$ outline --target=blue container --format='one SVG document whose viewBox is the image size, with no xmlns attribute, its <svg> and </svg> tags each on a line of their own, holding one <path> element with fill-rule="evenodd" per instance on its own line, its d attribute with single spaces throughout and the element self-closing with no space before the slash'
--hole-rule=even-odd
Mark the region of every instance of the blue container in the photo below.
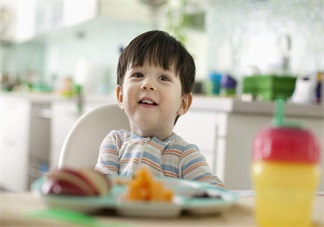
<svg viewBox="0 0 324 227">
<path fill-rule="evenodd" d="M 221 86 L 222 74 L 218 73 L 212 72 L 209 75 L 209 80 L 207 90 L 208 94 L 215 95 L 216 95 L 220 94 Z"/>
</svg>

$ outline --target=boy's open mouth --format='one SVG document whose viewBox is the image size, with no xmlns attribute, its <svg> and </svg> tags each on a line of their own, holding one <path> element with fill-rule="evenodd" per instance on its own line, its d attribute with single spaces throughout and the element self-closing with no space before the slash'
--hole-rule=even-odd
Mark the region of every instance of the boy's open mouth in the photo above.
<svg viewBox="0 0 324 227">
<path fill-rule="evenodd" d="M 153 105 L 157 106 L 157 102 L 156 104 L 153 100 L 145 99 L 140 100 L 138 103 L 141 104 L 149 105 Z"/>
</svg>

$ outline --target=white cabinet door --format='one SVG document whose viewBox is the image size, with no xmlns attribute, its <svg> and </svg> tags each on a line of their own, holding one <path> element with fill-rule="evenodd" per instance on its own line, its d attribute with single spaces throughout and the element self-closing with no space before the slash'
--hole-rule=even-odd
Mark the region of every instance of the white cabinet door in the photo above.
<svg viewBox="0 0 324 227">
<path fill-rule="evenodd" d="M 229 188 L 238 190 L 253 189 L 253 184 L 251 176 L 252 153 L 253 147 L 253 142 L 256 136 L 263 128 L 271 126 L 272 116 L 268 115 L 236 114 L 228 114 L 227 134 L 225 144 L 226 148 L 224 158 L 224 182 Z M 322 119 L 304 118 L 295 118 L 287 117 L 286 120 L 294 120 L 301 123 L 315 134 L 319 140 L 323 142 L 324 134 L 323 121 Z M 322 174 L 322 179 L 319 187 L 322 191 L 324 187 L 324 178 Z M 322 168 L 323 168 L 324 164 L 322 161 Z M 324 159 L 322 156 L 322 160 L 323 162 Z M 322 153 L 323 151 L 323 145 L 322 147 Z"/>
<path fill-rule="evenodd" d="M 134 22 L 139 21 L 146 22 L 151 19 L 152 15 L 153 15 L 148 5 L 146 5 L 141 1 L 137 0 L 117 1 L 113 1 L 99 0 L 99 14 L 101 17 L 105 17 L 118 20 L 132 21 Z"/>
<path fill-rule="evenodd" d="M 36 7 L 37 9 L 36 16 L 37 32 L 39 33 L 50 32 L 55 29 L 69 27 L 73 26 L 92 20 L 96 17 L 98 12 L 97 7 L 98 5 L 97 0 L 87 0 L 85 1 L 37 1 Z"/>
<path fill-rule="evenodd" d="M 34 37 L 36 28 L 35 30 L 36 23 L 35 25 L 36 17 L 35 19 L 36 11 L 36 0 L 21 1 L 1 0 L 1 7 L 7 10 L 8 16 L 6 21 L 6 17 L 3 17 L 3 22 L 2 27 L 4 27 L 3 38 L 10 41 L 21 42 L 26 41 Z"/>
<path fill-rule="evenodd" d="M 65 1 L 63 4 L 63 14 L 64 16 L 63 21 L 63 25 L 66 26 L 71 26 L 79 24 L 88 21 L 92 20 L 97 16 L 98 10 L 97 8 L 98 4 L 98 0 L 88 0 L 86 1 Z"/>
<path fill-rule="evenodd" d="M 31 113 L 29 135 L 30 133 L 29 140 L 29 183 L 31 183 L 35 180 L 43 175 L 48 169 L 49 163 L 50 141 L 50 125 L 52 113 L 51 106 L 50 102 L 31 102 Z"/>
<path fill-rule="evenodd" d="M 180 136 L 189 143 L 192 143 L 198 146 L 202 154 L 206 157 L 207 161 L 211 168 L 214 174 L 222 178 L 222 169 L 223 169 L 221 160 L 220 159 L 220 154 L 224 153 L 220 149 L 224 149 L 224 143 L 222 142 L 226 128 L 226 117 L 225 115 L 213 112 L 206 112 L 193 110 L 189 110 L 185 115 L 180 117 L 173 131 Z"/>
<path fill-rule="evenodd" d="M 29 132 L 30 114 L 31 116 L 30 104 L 27 100 L 21 99 L 9 99 L 1 98 L 1 128 L 0 171 L 0 185 L 4 188 L 13 191 L 24 191 L 28 189 L 28 166 Z"/>
</svg>

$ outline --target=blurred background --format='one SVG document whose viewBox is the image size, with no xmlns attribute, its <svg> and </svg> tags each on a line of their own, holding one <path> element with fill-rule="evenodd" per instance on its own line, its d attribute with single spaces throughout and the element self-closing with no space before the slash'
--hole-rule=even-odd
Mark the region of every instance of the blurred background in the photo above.
<svg viewBox="0 0 324 227">
<path fill-rule="evenodd" d="M 115 102 L 116 67 L 120 52 L 134 37 L 148 30 L 157 29 L 165 30 L 183 42 L 194 58 L 197 68 L 197 77 L 194 92 L 197 97 L 230 98 L 244 102 L 259 101 L 271 103 L 278 96 L 284 97 L 288 102 L 316 106 L 315 111 L 320 123 L 320 128 L 314 129 L 323 134 L 323 108 L 316 108 L 323 105 L 324 39 L 324 0 L 119 0 L 1 0 L 0 10 L 1 52 L 0 58 L 1 112 L 1 187 L 13 190 L 26 190 L 29 182 L 43 172 L 57 165 L 59 150 L 67 133 L 75 121 L 82 113 L 107 102 Z M 9 177 L 9 173 L 19 164 L 24 171 L 15 173 L 17 177 Z"/>
<path fill-rule="evenodd" d="M 212 0 L 124 0 L 120 1 L 110 0 L 86 0 L 82 1 L 56 0 L 48 1 L 24 0 L 1 0 L 1 81 L 9 81 L 8 89 L 13 85 L 16 90 L 26 89 L 25 84 L 32 86 L 33 90 L 48 90 L 53 91 L 60 89 L 67 76 L 77 83 L 85 84 L 88 93 L 112 93 L 116 79 L 116 64 L 121 50 L 137 35 L 150 29 L 161 29 L 167 31 L 183 42 L 194 57 L 197 65 L 197 81 L 207 82 L 210 72 L 231 74 L 238 82 L 250 74 L 291 74 L 297 76 L 305 76 L 324 71 L 324 44 L 323 40 L 324 34 L 323 0 L 291 0 L 287 1 L 267 0 L 238 0 L 234 1 Z M 238 83 L 238 92 L 242 92 L 242 84 Z"/>
</svg>

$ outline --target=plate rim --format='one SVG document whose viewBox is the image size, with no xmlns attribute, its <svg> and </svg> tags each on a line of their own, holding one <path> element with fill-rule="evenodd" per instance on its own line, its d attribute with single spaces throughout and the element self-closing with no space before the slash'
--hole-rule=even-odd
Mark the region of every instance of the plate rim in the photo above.
<svg viewBox="0 0 324 227">
<path fill-rule="evenodd" d="M 75 205 L 79 204 L 79 205 L 84 207 L 107 208 L 114 208 L 118 213 L 118 210 L 127 205 L 134 204 L 134 209 L 138 208 L 141 204 L 145 204 L 145 202 L 141 201 L 120 202 L 118 198 L 124 191 L 125 193 L 126 186 L 117 185 L 113 186 L 112 190 L 116 190 L 108 195 L 104 196 L 92 196 L 86 197 L 78 196 L 56 195 L 48 195 L 42 194 L 41 189 L 40 191 L 42 185 L 46 180 L 44 176 L 37 179 L 32 183 L 31 187 L 33 194 L 48 202 L 62 203 L 66 204 Z M 203 190 L 215 190 L 221 194 L 228 196 L 227 200 L 221 199 L 195 198 L 182 196 L 178 194 L 174 194 L 177 198 L 178 202 L 172 202 L 173 207 L 178 207 L 182 211 L 188 211 L 195 214 L 195 210 L 199 209 L 204 209 L 210 207 L 215 209 L 225 207 L 226 209 L 236 203 L 240 196 L 236 193 L 227 189 L 212 185 L 205 182 L 190 181 L 190 180 L 179 178 L 161 177 L 157 177 L 158 180 L 162 180 L 164 182 L 172 181 L 177 182 L 183 182 L 187 184 L 191 185 Z M 115 176 L 112 178 L 121 178 L 125 179 L 125 176 Z M 152 207 L 155 206 L 151 202 Z M 138 204 L 136 207 L 136 203 Z"/>
</svg>

